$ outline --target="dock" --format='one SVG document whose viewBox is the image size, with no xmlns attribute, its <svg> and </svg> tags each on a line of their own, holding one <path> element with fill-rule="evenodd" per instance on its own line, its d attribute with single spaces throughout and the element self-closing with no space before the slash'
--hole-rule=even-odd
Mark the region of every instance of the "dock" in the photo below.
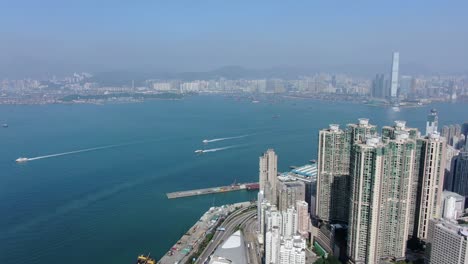
<svg viewBox="0 0 468 264">
<path fill-rule="evenodd" d="M 244 183 L 231 185 L 227 186 L 215 187 L 208 188 L 183 191 L 167 193 L 166 196 L 167 194 L 168 199 L 171 199 L 187 197 L 203 195 L 220 193 L 227 192 L 237 191 L 242 190 L 255 190 L 259 189 L 259 183 L 255 182 L 251 183 Z"/>
</svg>

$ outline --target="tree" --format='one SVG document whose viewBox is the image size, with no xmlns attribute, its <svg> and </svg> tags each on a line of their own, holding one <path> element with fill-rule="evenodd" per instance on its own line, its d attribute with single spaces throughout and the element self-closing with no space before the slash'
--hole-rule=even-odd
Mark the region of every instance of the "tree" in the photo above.
<svg viewBox="0 0 468 264">
<path fill-rule="evenodd" d="M 341 264 L 341 263 L 338 258 L 332 255 L 328 255 L 328 257 L 326 259 L 324 258 L 323 257 L 314 262 L 314 264 Z"/>
</svg>

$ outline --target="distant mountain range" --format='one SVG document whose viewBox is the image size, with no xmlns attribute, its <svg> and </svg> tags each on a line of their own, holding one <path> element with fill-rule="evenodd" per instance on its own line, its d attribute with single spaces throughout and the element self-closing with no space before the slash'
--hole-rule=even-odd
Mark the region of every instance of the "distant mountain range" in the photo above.
<svg viewBox="0 0 468 264">
<path fill-rule="evenodd" d="M 97 82 L 104 86 L 129 85 L 134 81 L 136 85 L 141 85 L 144 81 L 149 79 L 176 80 L 186 81 L 216 79 L 222 78 L 229 79 L 261 79 L 270 78 L 293 79 L 303 76 L 309 76 L 321 72 L 336 74 L 342 73 L 361 77 L 372 78 L 378 73 L 390 73 L 390 65 L 347 65 L 335 66 L 307 67 L 297 67 L 283 66 L 264 69 L 250 69 L 238 66 L 228 66 L 219 68 L 211 71 L 199 72 L 165 72 L 121 71 L 102 72 L 94 73 L 93 81 Z M 430 74 L 438 74 L 429 69 L 419 65 L 406 65 L 404 64 L 400 66 L 400 74 L 405 75 Z"/>
</svg>

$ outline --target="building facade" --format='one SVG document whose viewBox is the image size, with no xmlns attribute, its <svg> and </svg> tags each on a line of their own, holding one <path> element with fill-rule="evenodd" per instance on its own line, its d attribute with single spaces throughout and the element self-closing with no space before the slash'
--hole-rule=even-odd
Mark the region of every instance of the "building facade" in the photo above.
<svg viewBox="0 0 468 264">
<path fill-rule="evenodd" d="M 447 191 L 443 191 L 442 196 L 442 203 L 441 214 L 442 218 L 447 219 L 451 219 L 455 220 L 462 216 L 463 214 L 465 201 L 465 197 L 453 192 Z"/>
<path fill-rule="evenodd" d="M 399 52 L 395 52 L 393 53 L 392 66 L 390 84 L 390 96 L 391 98 L 395 98 L 398 96 L 399 80 Z"/>
<path fill-rule="evenodd" d="M 430 113 L 427 118 L 426 127 L 426 135 L 432 134 L 433 133 L 438 132 L 438 117 L 436 109 L 432 109 Z"/>
<path fill-rule="evenodd" d="M 305 192 L 306 191 L 304 182 L 296 180 L 291 180 L 287 178 L 285 179 L 279 176 L 277 193 L 278 201 L 278 208 L 281 212 L 288 208 L 296 206 L 296 201 L 305 201 L 306 197 Z"/>
<path fill-rule="evenodd" d="M 306 264 L 306 258 L 305 253 L 306 245 L 305 240 L 298 236 L 294 236 L 293 238 L 285 239 L 282 242 L 280 248 L 280 264 Z"/>
<path fill-rule="evenodd" d="M 429 224 L 428 237 L 426 245 L 426 255 L 425 257 L 426 263 L 433 264 L 464 264 L 468 263 L 468 227 L 458 225 L 454 220 L 438 219 L 431 219 Z"/>
<path fill-rule="evenodd" d="M 302 236 L 307 238 L 309 233 L 310 227 L 310 221 L 311 223 L 310 215 L 308 211 L 309 206 L 307 202 L 298 200 L 297 202 L 296 200 L 296 208 L 298 217 L 297 232 Z"/>
<path fill-rule="evenodd" d="M 411 208 L 411 193 L 414 174 L 415 149 L 416 145 L 415 140 L 410 138 L 410 134 L 401 132 L 393 139 L 388 139 L 383 143 L 380 138 L 368 138 L 365 143 L 356 144 L 352 150 L 351 159 L 350 210 L 348 228 L 348 255 L 352 263 L 378 263 L 382 258 L 397 259 L 404 259 L 406 246 L 410 228 Z"/>
<path fill-rule="evenodd" d="M 429 220 L 433 218 L 439 218 L 440 216 L 445 166 L 445 158 L 446 140 L 437 133 L 432 133 L 425 137 L 418 139 L 421 147 L 421 159 L 419 180 L 418 197 L 416 203 L 415 229 L 416 235 L 419 239 L 424 240 L 427 238 Z"/>
<path fill-rule="evenodd" d="M 461 152 L 456 158 L 454 162 L 453 171 L 453 185 L 452 190 L 457 193 L 463 196 L 468 197 L 468 151 L 464 151 L 466 152 Z"/>
<path fill-rule="evenodd" d="M 277 191 L 276 187 L 277 183 L 277 156 L 273 149 L 268 149 L 259 159 L 259 179 L 260 191 L 263 191 L 264 199 L 268 200 L 272 204 L 277 205 Z"/>
<path fill-rule="evenodd" d="M 319 135 L 318 164 L 317 191 L 316 202 L 316 213 L 317 217 L 325 221 L 334 221 L 347 222 L 348 218 L 348 210 L 342 210 L 347 207 L 349 202 L 349 182 L 350 160 L 350 155 L 353 145 L 365 141 L 366 138 L 376 134 L 377 130 L 375 125 L 370 125 L 368 119 L 361 118 L 357 124 L 348 124 L 346 130 L 341 130 L 337 124 L 331 124 L 328 129 L 320 130 Z"/>
<path fill-rule="evenodd" d="M 345 131 L 341 130 L 338 125 L 332 124 L 329 129 L 321 130 L 319 134 L 318 165 L 317 190 L 316 203 L 316 213 L 317 217 L 325 221 L 336 220 L 334 219 L 346 220 L 346 215 L 344 212 L 338 213 L 335 207 L 341 205 L 341 208 L 346 203 L 347 183 L 349 175 L 349 150 L 350 145 L 348 135 Z M 332 197 L 335 199 L 332 205 Z"/>
</svg>

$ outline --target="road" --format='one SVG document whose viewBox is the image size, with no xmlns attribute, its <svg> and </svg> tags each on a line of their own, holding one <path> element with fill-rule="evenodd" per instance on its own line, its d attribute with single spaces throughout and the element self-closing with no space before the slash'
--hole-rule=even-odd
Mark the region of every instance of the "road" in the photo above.
<svg viewBox="0 0 468 264">
<path fill-rule="evenodd" d="M 228 217 L 226 219 L 221 226 L 225 228 L 225 231 L 216 231 L 211 241 L 196 261 L 195 264 L 200 264 L 205 263 L 210 255 L 214 252 L 217 247 L 221 244 L 231 235 L 237 230 L 238 226 L 242 226 L 244 222 L 252 218 L 256 215 L 256 210 L 253 210 L 253 208 L 249 208 L 247 209 L 243 209 L 238 211 L 234 213 Z"/>
<path fill-rule="evenodd" d="M 249 263 L 252 264 L 262 264 L 261 259 L 262 253 L 261 251 L 262 247 L 258 244 L 257 231 L 257 217 L 253 217 L 253 218 L 248 219 L 245 223 L 243 228 L 244 240 L 246 244 L 249 244 L 249 246 L 246 246 L 246 250 Z"/>
</svg>

